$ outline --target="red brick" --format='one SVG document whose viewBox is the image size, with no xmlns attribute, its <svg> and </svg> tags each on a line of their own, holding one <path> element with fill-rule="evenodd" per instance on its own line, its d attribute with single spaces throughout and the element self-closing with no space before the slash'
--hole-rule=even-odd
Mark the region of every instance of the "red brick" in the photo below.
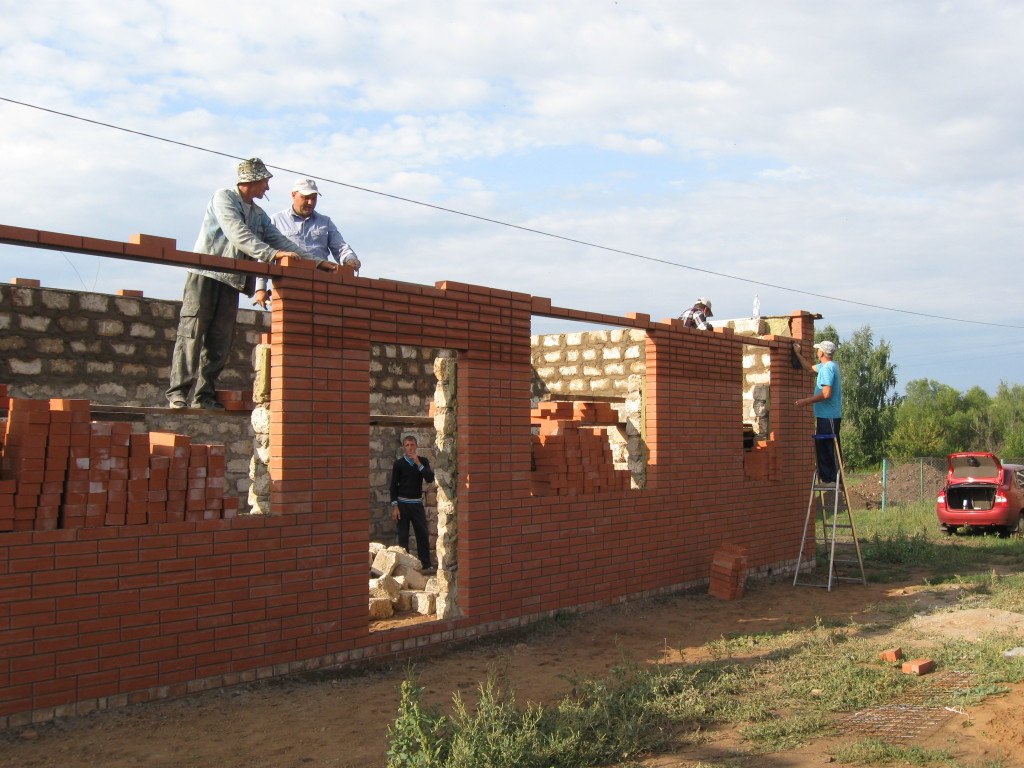
<svg viewBox="0 0 1024 768">
<path fill-rule="evenodd" d="M 898 647 L 889 649 L 879 654 L 879 659 L 883 661 L 892 662 L 900 661 L 903 657 L 903 653 L 901 648 Z"/>
<path fill-rule="evenodd" d="M 933 659 L 919 658 L 902 663 L 902 670 L 903 674 L 920 675 L 925 675 L 935 670 L 935 663 Z"/>
</svg>

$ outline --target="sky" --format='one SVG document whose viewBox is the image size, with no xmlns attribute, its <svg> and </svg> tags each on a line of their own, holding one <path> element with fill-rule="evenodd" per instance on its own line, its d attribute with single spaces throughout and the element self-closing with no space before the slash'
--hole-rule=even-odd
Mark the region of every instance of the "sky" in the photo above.
<svg viewBox="0 0 1024 768">
<path fill-rule="evenodd" d="M 120 241 L 137 232 L 171 238 L 190 250 L 212 191 L 234 185 L 237 158 L 260 156 L 276 174 L 263 207 L 270 213 L 286 208 L 295 176 L 317 177 L 323 194 L 317 209 L 332 217 L 363 262 L 361 275 L 426 283 L 449 279 L 528 293 L 565 307 L 620 315 L 637 311 L 659 319 L 677 316 L 702 295 L 712 299 L 716 320 L 751 316 L 756 295 L 762 316 L 810 310 L 845 337 L 865 326 L 890 345 L 900 384 L 925 377 L 962 389 L 1024 382 L 1024 288 L 1016 279 L 1024 226 L 1024 7 L 1022 0 L 779 0 L 770 3 L 732 0 L 386 0 L 300 3 L 104 0 L 79 11 L 57 0 L 0 0 L 0 223 Z M 180 299 L 180 269 L 0 245 L 0 279 L 37 278 L 47 287 L 113 292 L 127 287 L 157 298 Z M 535 332 L 574 330 L 554 321 L 536 321 Z M 167 139 L 163 141 L 94 124 L 104 123 Z"/>
</svg>

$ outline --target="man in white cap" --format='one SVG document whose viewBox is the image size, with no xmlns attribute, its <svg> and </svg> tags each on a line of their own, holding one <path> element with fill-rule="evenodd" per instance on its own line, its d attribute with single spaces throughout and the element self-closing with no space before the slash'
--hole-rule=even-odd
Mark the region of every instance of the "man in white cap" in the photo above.
<svg viewBox="0 0 1024 768">
<path fill-rule="evenodd" d="M 836 349 L 836 343 L 827 340 L 814 344 L 818 364 L 811 365 L 800 355 L 798 345 L 794 342 L 793 346 L 796 358 L 804 369 L 817 374 L 814 395 L 796 400 L 794 405 L 801 406 L 813 404 L 816 421 L 815 443 L 819 480 L 824 483 L 835 483 L 838 472 L 838 462 L 831 436 L 835 436 L 837 446 L 840 431 L 842 410 L 842 392 L 840 371 L 833 359 Z"/>
<path fill-rule="evenodd" d="M 707 318 L 713 316 L 711 301 L 705 297 L 699 297 L 695 303 L 694 306 L 684 312 L 679 319 L 683 320 L 684 327 L 701 329 L 702 330 L 713 330 L 713 326 L 708 322 Z"/>
<path fill-rule="evenodd" d="M 295 181 L 291 192 L 292 206 L 274 214 L 271 221 L 287 237 L 299 244 L 317 260 L 327 260 L 331 258 L 339 264 L 360 269 L 361 262 L 331 219 L 315 210 L 320 195 L 315 180 L 308 178 L 300 178 Z M 269 297 L 267 280 L 258 278 L 254 303 L 264 308 Z"/>
<path fill-rule="evenodd" d="M 171 364 L 170 383 L 166 396 L 171 408 L 189 407 L 189 395 L 194 386 L 193 407 L 217 410 L 224 408 L 216 399 L 216 381 L 226 364 L 230 353 L 240 293 L 253 296 L 256 280 L 250 275 L 191 268 L 187 273 L 176 341 Z M 217 190 L 210 201 L 194 248 L 195 252 L 242 260 L 276 261 L 287 256 L 311 257 L 305 250 L 282 234 L 254 200 L 263 198 L 269 188 L 272 175 L 260 159 L 254 157 L 239 163 L 236 187 Z"/>
</svg>

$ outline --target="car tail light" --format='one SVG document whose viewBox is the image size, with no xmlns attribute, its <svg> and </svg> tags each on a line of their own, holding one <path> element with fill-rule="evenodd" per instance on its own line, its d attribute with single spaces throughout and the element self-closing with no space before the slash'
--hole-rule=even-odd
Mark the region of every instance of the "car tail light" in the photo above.
<svg viewBox="0 0 1024 768">
<path fill-rule="evenodd" d="M 937 503 L 940 504 L 944 504 L 945 502 L 945 498 L 944 494 L 940 494 L 937 498 Z"/>
<path fill-rule="evenodd" d="M 998 493 L 995 497 L 995 503 L 1001 503 L 1005 504 L 1007 501 L 1007 497 L 999 494 Z"/>
</svg>

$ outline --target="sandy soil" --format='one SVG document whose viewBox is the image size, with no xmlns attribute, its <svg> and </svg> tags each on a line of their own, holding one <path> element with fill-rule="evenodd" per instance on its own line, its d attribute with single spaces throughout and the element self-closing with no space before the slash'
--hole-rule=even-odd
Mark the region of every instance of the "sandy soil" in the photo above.
<svg viewBox="0 0 1024 768">
<path fill-rule="evenodd" d="M 49 768 L 360 768 L 384 765 L 387 726 L 395 716 L 404 667 L 399 665 L 356 674 L 325 674 L 305 679 L 292 678 L 216 691 L 186 699 L 153 703 L 12 732 L 0 737 L 0 768 Z M 772 632 L 811 625 L 816 617 L 869 623 L 878 618 L 878 604 L 913 601 L 918 610 L 952 604 L 956 598 L 943 590 L 915 587 L 919 580 L 909 578 L 904 584 L 843 586 L 831 592 L 785 584 L 749 585 L 744 599 L 728 603 L 700 594 L 611 608 L 581 617 L 567 627 L 543 634 L 525 634 L 517 640 L 483 642 L 417 661 L 416 674 L 432 702 L 448 703 L 454 691 L 471 693 L 492 668 L 508 674 L 519 700 L 552 701 L 566 693 L 569 685 L 560 675 L 599 676 L 624 659 L 654 663 L 708 659 L 705 643 L 727 634 Z M 950 751 L 967 766 L 1002 757 L 1004 767 L 1024 765 L 1024 686 L 1015 686 L 1010 695 L 991 698 L 965 715 L 956 715 L 914 744 Z M 645 764 L 653 768 L 691 768 L 699 761 L 733 768 L 806 768 L 827 763 L 836 739 L 821 740 L 798 751 L 748 757 L 733 731 L 718 732 L 704 745 L 650 758 Z"/>
</svg>

